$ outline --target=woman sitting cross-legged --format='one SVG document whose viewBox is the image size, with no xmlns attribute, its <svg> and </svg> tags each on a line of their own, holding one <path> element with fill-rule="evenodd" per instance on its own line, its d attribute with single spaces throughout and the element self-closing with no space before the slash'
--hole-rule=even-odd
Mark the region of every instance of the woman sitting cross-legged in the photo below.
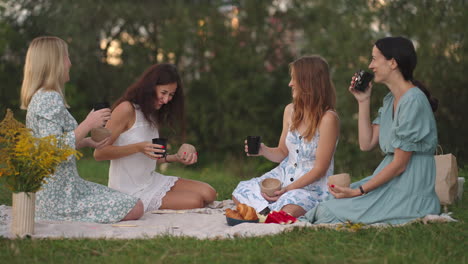
<svg viewBox="0 0 468 264">
<path fill-rule="evenodd" d="M 300 216 L 313 208 L 328 195 L 327 184 L 327 177 L 333 174 L 333 158 L 339 133 L 339 120 L 335 109 L 335 91 L 331 79 L 327 62 L 319 56 L 305 56 L 294 61 L 290 65 L 291 80 L 289 84 L 292 94 L 292 103 L 286 106 L 283 118 L 283 128 L 278 146 L 274 148 L 268 147 L 262 143 L 258 154 L 272 161 L 280 163 L 278 167 L 260 177 L 240 182 L 233 194 L 233 200 L 237 203 L 243 203 L 255 208 L 257 212 L 264 214 L 271 210 L 277 211 L 282 210 L 296 217 Z M 259 185 L 262 180 L 267 178 L 274 178 L 280 180 L 283 188 L 270 196 L 261 192 Z"/>
</svg>

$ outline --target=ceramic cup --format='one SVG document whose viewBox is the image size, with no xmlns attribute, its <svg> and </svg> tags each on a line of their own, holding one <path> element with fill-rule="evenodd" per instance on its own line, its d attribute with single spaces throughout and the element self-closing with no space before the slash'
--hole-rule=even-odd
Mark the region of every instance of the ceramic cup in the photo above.
<svg viewBox="0 0 468 264">
<path fill-rule="evenodd" d="M 247 136 L 247 142 L 248 150 L 248 154 L 253 154 L 255 155 L 259 153 L 260 145 L 261 141 L 261 137 L 259 136 Z"/>
<path fill-rule="evenodd" d="M 342 174 L 337 174 L 330 176 L 329 175 L 328 181 L 329 185 L 335 185 L 343 187 L 349 187 L 351 182 L 350 175 L 347 173 L 340 173 Z"/>
<path fill-rule="evenodd" d="M 161 157 L 166 157 L 167 151 L 167 139 L 165 138 L 153 138 L 152 141 L 153 144 L 156 144 L 164 146 L 164 148 L 161 148 L 165 151 L 162 153 L 155 152 L 154 154 L 159 154 L 164 155 Z"/>
<path fill-rule="evenodd" d="M 274 192 L 277 191 L 281 190 L 282 184 L 280 180 L 272 178 L 266 178 L 268 179 L 264 179 L 260 184 L 261 192 L 266 194 L 267 195 L 272 197 L 275 196 Z"/>
</svg>

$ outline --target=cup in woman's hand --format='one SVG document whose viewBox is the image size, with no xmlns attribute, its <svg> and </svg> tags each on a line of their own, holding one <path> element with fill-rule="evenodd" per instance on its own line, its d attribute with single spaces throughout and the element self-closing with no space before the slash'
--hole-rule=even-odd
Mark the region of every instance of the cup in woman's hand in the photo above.
<svg viewBox="0 0 468 264">
<path fill-rule="evenodd" d="M 166 151 L 167 149 L 167 139 L 165 138 L 153 138 L 152 141 L 153 145 L 154 144 L 162 145 L 164 147 L 162 148 L 157 148 L 165 151 L 162 153 L 156 152 L 153 154 L 159 154 L 163 156 L 161 157 L 166 157 L 167 153 Z"/>
<path fill-rule="evenodd" d="M 94 103 L 93 106 L 94 111 L 98 111 L 98 110 L 106 108 L 110 108 L 110 104 L 107 102 L 97 102 L 99 103 Z"/>
<path fill-rule="evenodd" d="M 273 197 L 275 196 L 275 192 L 281 190 L 282 184 L 280 180 L 272 178 L 265 178 L 260 184 L 261 192 L 271 197 Z"/>
<path fill-rule="evenodd" d="M 358 91 L 360 92 L 364 92 L 367 88 L 369 86 L 369 82 L 374 78 L 374 74 L 362 70 L 358 70 L 360 71 L 357 71 L 355 79 L 354 78 L 354 83 L 353 88 Z"/>
<path fill-rule="evenodd" d="M 331 185 L 336 185 L 342 187 L 349 187 L 351 182 L 350 175 L 347 173 L 340 173 L 342 174 L 337 174 L 329 176 L 328 180 L 328 184 Z"/>
<path fill-rule="evenodd" d="M 111 136 L 111 131 L 103 127 L 98 127 L 100 128 L 93 128 L 91 131 L 91 137 L 93 141 L 98 142 L 99 142 L 110 136 Z"/>
<path fill-rule="evenodd" d="M 254 155 L 259 154 L 260 147 L 261 141 L 261 137 L 259 136 L 247 136 L 247 142 L 248 150 L 248 154 L 252 154 Z"/>
</svg>

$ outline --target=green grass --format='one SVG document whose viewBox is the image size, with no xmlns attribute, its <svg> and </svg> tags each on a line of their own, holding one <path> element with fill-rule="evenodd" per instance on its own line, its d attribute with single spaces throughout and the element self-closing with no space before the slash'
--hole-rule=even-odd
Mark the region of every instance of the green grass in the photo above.
<svg viewBox="0 0 468 264">
<path fill-rule="evenodd" d="M 355 232 L 342 232 L 326 229 L 317 230 L 305 229 L 297 229 L 291 232 L 273 236 L 227 240 L 199 240 L 188 238 L 163 237 L 143 240 L 132 240 L 50 239 L 28 239 L 18 240 L 0 239 L 0 259 L 2 263 L 179 263 L 360 263 L 467 263 L 468 248 L 466 240 L 468 236 L 466 220 L 468 220 L 468 190 L 465 190 L 462 201 L 448 208 L 460 222 L 424 225 L 416 224 L 404 227 L 380 230 L 372 229 Z M 213 166 L 206 168 L 194 168 L 171 165 L 164 174 L 205 181 L 209 183 L 218 190 L 220 200 L 230 198 L 231 192 L 241 178 L 236 175 L 246 176 L 255 173 L 251 163 L 242 166 L 234 163 Z M 86 179 L 103 184 L 107 184 L 108 163 L 84 159 L 79 161 L 79 171 Z M 0 204 L 11 204 L 11 194 L 1 186 Z M 467 177 L 468 168 L 460 169 L 460 176 Z"/>
</svg>

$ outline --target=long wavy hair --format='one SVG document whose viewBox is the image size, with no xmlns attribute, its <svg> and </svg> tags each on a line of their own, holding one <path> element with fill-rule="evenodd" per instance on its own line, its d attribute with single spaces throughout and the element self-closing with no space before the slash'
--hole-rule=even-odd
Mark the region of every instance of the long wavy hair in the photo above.
<svg viewBox="0 0 468 264">
<path fill-rule="evenodd" d="M 148 68 L 139 78 L 139 79 L 126 89 L 123 96 L 121 97 L 114 103 L 113 108 L 114 108 L 124 101 L 128 101 L 139 106 L 146 120 L 155 127 L 159 128 L 164 127 L 168 127 L 174 131 L 177 124 L 181 131 L 183 139 L 185 136 L 185 129 L 184 96 L 182 81 L 175 65 L 171 64 L 155 64 Z M 157 99 L 156 90 L 156 86 L 171 84 L 176 82 L 177 86 L 174 96 L 171 101 L 164 105 L 158 110 L 155 107 L 155 102 Z"/>
<path fill-rule="evenodd" d="M 44 36 L 33 39 L 30 44 L 26 56 L 24 68 L 24 75 L 21 90 L 21 109 L 27 109 L 28 106 L 34 94 L 40 89 L 55 91 L 62 95 L 65 105 L 68 106 L 65 100 L 63 87 L 65 83 L 65 60 L 68 55 L 68 47 L 65 41 L 57 37 L 51 36 Z"/>
<path fill-rule="evenodd" d="M 402 37 L 388 37 L 377 40 L 375 43 L 375 45 L 387 60 L 395 59 L 398 65 L 398 69 L 399 69 L 404 79 L 411 82 L 421 90 L 426 96 L 432 108 L 433 112 L 436 112 L 438 105 L 438 99 L 432 96 L 429 91 L 422 82 L 414 79 L 413 74 L 415 68 L 417 64 L 417 55 L 413 43 L 409 39 Z"/>
<path fill-rule="evenodd" d="M 290 71 L 296 81 L 295 94 L 293 100 L 294 110 L 290 127 L 291 131 L 298 129 L 301 123 L 305 121 L 306 129 L 304 136 L 306 140 L 310 141 L 316 133 L 320 122 L 326 111 L 335 109 L 336 99 L 336 95 L 335 88 L 331 80 L 328 63 L 320 56 L 316 55 L 300 57 L 290 64 Z"/>
</svg>

